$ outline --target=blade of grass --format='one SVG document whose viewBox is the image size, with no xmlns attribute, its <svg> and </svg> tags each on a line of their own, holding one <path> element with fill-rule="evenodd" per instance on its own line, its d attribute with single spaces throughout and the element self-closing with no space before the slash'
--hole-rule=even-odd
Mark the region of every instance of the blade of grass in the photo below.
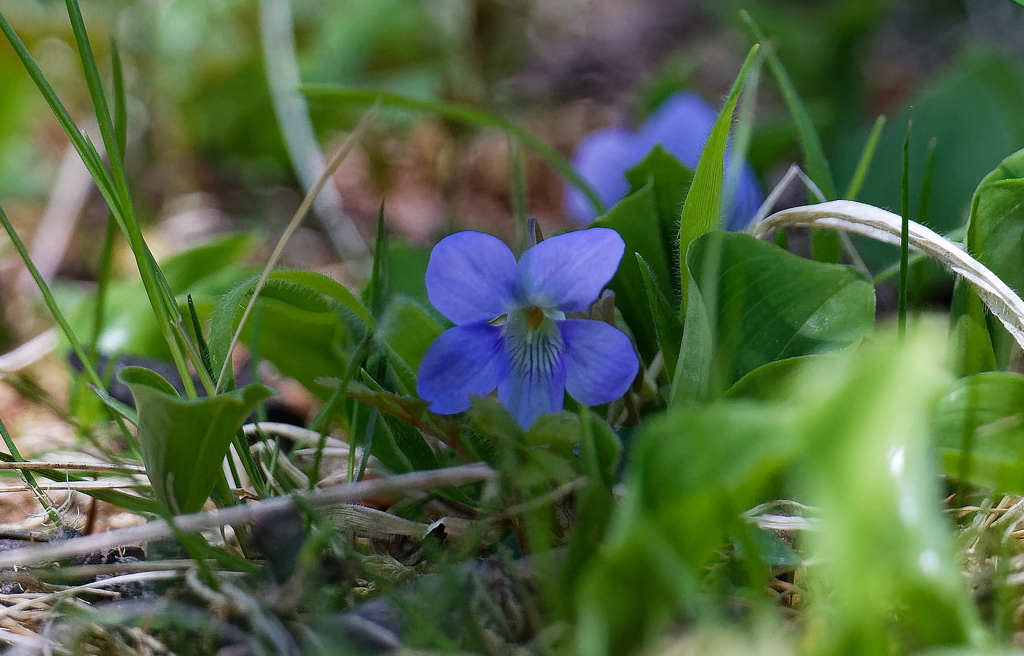
<svg viewBox="0 0 1024 656">
<path fill-rule="evenodd" d="M 64 524 L 57 510 L 53 507 L 48 498 L 38 484 L 32 472 L 23 468 L 20 472 L 23 478 L 52 521 L 58 526 L 63 526 Z M 0 435 L 7 447 L 11 456 L 17 461 L 25 461 L 16 445 L 8 432 L 4 423 L 0 419 Z"/>
<path fill-rule="evenodd" d="M 97 120 L 104 145 L 108 154 L 108 159 L 113 180 L 120 198 L 126 205 L 130 204 L 130 194 L 118 137 L 104 91 L 100 80 L 100 76 L 79 4 L 77 0 L 66 0 L 66 6 L 78 50 L 90 96 L 93 102 Z"/>
<path fill-rule="evenodd" d="M 679 262 L 685 262 L 687 248 L 694 239 L 720 225 L 725 153 L 734 110 L 748 73 L 755 65 L 760 66 L 759 46 L 755 44 L 749 52 L 729 93 L 724 106 L 715 122 L 693 174 L 692 181 L 681 211 L 679 234 Z M 687 290 L 690 276 L 683 265 L 680 272 L 680 285 L 681 295 L 680 320 L 685 321 Z"/>
<path fill-rule="evenodd" d="M 734 199 L 744 167 L 749 146 L 753 132 L 757 101 L 757 95 L 761 74 L 761 66 L 755 66 L 748 72 L 746 85 L 738 107 L 738 117 L 733 133 L 731 148 L 731 155 L 724 187 L 723 200 L 723 207 L 727 209 L 724 214 L 728 215 Z"/>
<path fill-rule="evenodd" d="M 374 105 L 361 119 L 329 162 L 320 178 L 306 196 L 283 233 L 262 272 L 254 291 L 245 308 L 236 330 L 229 344 L 223 364 L 216 381 L 215 392 L 220 391 L 225 380 L 231 361 L 230 355 L 240 338 L 246 322 L 254 307 L 269 275 L 279 260 L 288 241 L 308 213 L 314 199 L 360 139 L 376 115 L 378 105 Z"/>
<path fill-rule="evenodd" d="M 366 288 L 366 296 L 363 300 L 376 322 L 380 319 L 390 298 L 390 269 L 388 259 L 388 248 L 389 234 L 385 221 L 384 202 L 379 209 L 377 224 L 377 235 L 374 249 L 371 276 Z"/>
<path fill-rule="evenodd" d="M 770 43 L 747 11 L 740 11 L 741 18 L 748 26 L 759 43 L 764 46 L 768 65 L 776 79 L 796 127 L 805 160 L 805 169 L 808 176 L 823 193 L 828 201 L 836 198 L 835 184 L 819 138 L 808 113 L 786 71 Z"/>
<path fill-rule="evenodd" d="M 859 194 L 864 182 L 869 168 L 874 156 L 876 148 L 886 122 L 886 117 L 883 115 L 877 118 L 866 142 L 844 197 L 847 200 L 855 200 Z"/>
<path fill-rule="evenodd" d="M 167 341 L 174 361 L 191 395 L 196 395 L 184 358 L 182 341 L 184 333 L 178 310 L 168 286 L 144 240 L 129 197 L 124 193 L 88 136 L 79 129 L 41 70 L 5 16 L 0 12 L 0 30 L 8 41 L 89 171 L 133 251 L 162 335 Z M 89 62 L 91 51 L 88 47 L 80 52 L 85 70 L 95 69 L 95 61 Z M 79 43 L 88 46 L 87 38 L 81 38 L 77 32 L 84 34 L 84 25 L 71 16 Z M 113 135 L 109 113 L 96 117 L 105 131 Z M 112 148 L 110 157 L 112 162 L 120 161 L 117 148 Z M 94 97 L 94 102 L 106 106 L 106 99 Z M 74 15 L 77 5 L 69 3 L 69 12 Z M 104 137 L 104 143 L 116 143 L 116 139 Z M 90 94 L 93 95 L 93 85 L 90 81 Z M 189 350 L 186 342 L 184 350 Z"/>
<path fill-rule="evenodd" d="M 111 51 L 113 86 L 114 112 L 113 120 L 115 137 L 119 147 L 119 157 L 123 161 L 126 155 L 127 133 L 127 102 L 123 66 L 116 40 L 111 39 L 110 47 Z"/>
<path fill-rule="evenodd" d="M 111 212 L 107 218 L 104 240 L 100 255 L 97 276 L 98 284 L 93 315 L 93 330 L 89 347 L 90 354 L 98 359 L 98 341 L 104 327 L 106 298 L 109 287 L 114 244 L 117 232 L 116 220 Z M 114 84 L 114 121 L 121 157 L 125 156 L 127 137 L 127 104 L 122 63 L 116 42 L 112 38 L 111 43 L 112 68 Z"/>
<path fill-rule="evenodd" d="M 901 340 L 905 337 L 906 331 L 907 298 L 909 243 L 909 148 L 912 126 L 912 122 L 908 121 L 902 152 L 902 163 L 901 226 L 900 249 L 900 270 L 898 298 L 898 334 Z"/>
<path fill-rule="evenodd" d="M 345 87 L 334 85 L 319 84 L 302 86 L 301 92 L 314 99 L 331 100 L 353 103 L 370 104 L 379 100 L 384 107 L 392 107 L 420 113 L 434 114 L 480 127 L 494 128 L 513 136 L 540 155 L 548 164 L 583 193 L 599 216 L 605 213 L 606 209 L 593 187 L 581 177 L 564 157 L 533 134 L 511 122 L 489 113 L 469 106 L 450 102 L 423 100 L 383 90 Z"/>
<path fill-rule="evenodd" d="M 61 328 L 75 353 L 81 361 L 84 371 L 92 384 L 101 389 L 105 388 L 102 378 L 97 372 L 79 340 L 57 304 L 53 294 L 29 256 L 27 249 L 12 225 L 5 212 L 0 207 L 0 222 L 36 283 L 48 309 Z M 119 416 L 114 415 L 123 436 L 137 458 L 141 459 L 141 454 L 137 440 L 132 436 Z"/>
<path fill-rule="evenodd" d="M 643 279 L 645 291 L 652 315 L 658 339 L 660 345 L 669 381 L 673 379 L 675 370 L 679 355 L 679 351 L 682 335 L 682 326 L 677 318 L 677 314 L 662 292 L 656 280 L 656 276 L 650 266 L 639 253 L 635 253 Z"/>
<path fill-rule="evenodd" d="M 923 224 L 927 224 L 929 212 L 929 207 L 934 169 L 937 144 L 937 140 L 934 136 L 929 142 L 926 153 L 926 157 L 921 192 L 916 217 L 916 221 Z"/>
<path fill-rule="evenodd" d="M 521 142 L 509 135 L 507 141 L 509 152 L 510 191 L 513 218 L 515 229 L 515 243 L 520 249 L 525 250 L 526 235 L 528 219 L 528 196 L 526 176 L 525 159 Z"/>
</svg>

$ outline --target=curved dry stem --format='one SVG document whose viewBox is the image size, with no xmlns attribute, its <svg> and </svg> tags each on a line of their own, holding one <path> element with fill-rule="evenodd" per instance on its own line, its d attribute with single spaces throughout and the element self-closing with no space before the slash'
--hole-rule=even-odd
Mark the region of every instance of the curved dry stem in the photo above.
<svg viewBox="0 0 1024 656">
<path fill-rule="evenodd" d="M 969 282 L 989 309 L 1001 322 L 1018 343 L 1024 349 L 1024 301 L 994 273 L 965 251 L 961 245 L 946 238 L 918 223 L 909 221 L 908 238 L 910 248 L 934 259 Z M 781 211 L 749 226 L 746 233 L 761 239 L 779 228 L 792 226 L 824 228 L 863 235 L 896 246 L 900 244 L 902 217 L 874 206 L 852 201 L 838 200 L 814 205 L 797 207 Z"/>
</svg>

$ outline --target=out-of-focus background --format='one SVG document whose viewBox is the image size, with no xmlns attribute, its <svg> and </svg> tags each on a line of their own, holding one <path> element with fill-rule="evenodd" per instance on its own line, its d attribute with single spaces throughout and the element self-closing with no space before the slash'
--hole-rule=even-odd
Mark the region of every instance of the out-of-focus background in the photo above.
<svg viewBox="0 0 1024 656">
<path fill-rule="evenodd" d="M 840 190 L 846 187 L 876 116 L 884 113 L 889 119 L 860 200 L 896 209 L 900 203 L 900 153 L 908 119 L 913 119 L 910 174 L 919 176 L 930 139 L 937 143 L 927 222 L 945 233 L 961 224 L 977 181 L 1024 142 L 1024 11 L 1005 0 L 714 0 L 332 0 L 87 0 L 81 3 L 102 70 L 110 71 L 110 40 L 116 39 L 127 77 L 129 120 L 128 158 L 134 195 L 158 257 L 208 236 L 236 229 L 277 236 L 305 194 L 284 143 L 268 80 L 268 62 L 289 64 L 293 51 L 279 28 L 282 2 L 294 22 L 295 56 L 302 82 L 382 88 L 425 99 L 459 102 L 486 110 L 527 128 L 568 157 L 587 132 L 609 125 L 636 126 L 663 100 L 681 88 L 695 91 L 717 107 L 754 39 L 738 14 L 745 9 L 773 41 L 822 138 Z M 428 115 L 385 110 L 334 178 L 344 212 L 370 242 L 382 200 L 392 232 L 413 243 L 426 245 L 451 230 L 477 227 L 508 238 L 514 233 L 509 142 L 503 134 Z M 35 233 L 49 205 L 51 224 L 36 236 L 38 252 L 55 251 L 55 275 L 88 284 L 95 276 L 106 212 L 101 197 L 70 163 L 67 140 L 8 45 L 0 48 L 0 202 L 26 236 Z M 89 129 L 91 107 L 62 1 L 20 0 L 0 4 L 76 119 Z M 793 123 L 766 68 L 757 89 L 755 126 L 747 157 L 767 191 L 800 156 Z M 528 210 L 547 231 L 570 227 L 563 205 L 564 182 L 538 158 L 527 153 Z M 329 154 L 368 107 L 311 100 L 312 122 L 321 148 Z M 311 217 L 286 252 L 286 264 L 323 268 L 339 259 L 329 231 Z M 21 303 L 4 303 L 2 346 L 16 345 L 34 332 Z M 21 269 L 8 244 L 0 247 L 8 273 Z M 6 298 L 16 295 L 15 275 L 4 275 Z M 59 226 L 72 230 L 65 253 L 60 247 Z M 132 261 L 124 256 L 119 265 L 130 273 Z"/>
</svg>

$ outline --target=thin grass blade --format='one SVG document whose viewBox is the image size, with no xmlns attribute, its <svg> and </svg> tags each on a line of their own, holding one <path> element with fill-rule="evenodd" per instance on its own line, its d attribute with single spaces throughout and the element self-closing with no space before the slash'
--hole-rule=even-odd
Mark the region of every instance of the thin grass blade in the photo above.
<svg viewBox="0 0 1024 656">
<path fill-rule="evenodd" d="M 731 89 L 724 106 L 713 127 L 694 172 L 690 188 L 682 208 L 679 232 L 679 261 L 684 263 L 687 248 L 694 239 L 720 225 L 725 155 L 734 110 L 748 73 L 756 65 L 760 65 L 759 46 L 755 44 L 749 52 Z M 680 320 L 684 320 L 688 285 L 690 276 L 681 266 L 680 277 L 681 299 Z"/>
</svg>

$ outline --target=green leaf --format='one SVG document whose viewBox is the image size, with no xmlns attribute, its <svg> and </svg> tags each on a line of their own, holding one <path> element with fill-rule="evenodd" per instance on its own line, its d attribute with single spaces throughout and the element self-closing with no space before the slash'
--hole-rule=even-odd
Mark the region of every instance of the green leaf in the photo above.
<svg viewBox="0 0 1024 656">
<path fill-rule="evenodd" d="M 382 204 L 378 212 L 377 233 L 374 249 L 371 275 L 363 290 L 361 299 L 375 318 L 379 318 L 385 307 L 390 302 L 391 288 L 390 282 L 391 276 L 391 261 L 389 253 L 389 232 L 385 222 L 384 205 Z"/>
<path fill-rule="evenodd" d="M 1020 150 L 1006 158 L 982 180 L 974 194 L 965 239 L 965 247 L 976 259 L 989 268 L 1020 295 L 1024 290 L 1024 269 L 1019 265 L 1024 259 L 1024 150 Z M 1015 345 L 1012 339 L 998 321 L 989 321 L 997 366 L 1001 368 L 1007 366 L 1011 350 Z"/>
<path fill-rule="evenodd" d="M 366 309 L 354 295 L 338 282 L 321 274 L 305 271 L 279 270 L 271 273 L 258 301 L 260 321 L 258 346 L 261 356 L 275 364 L 284 374 L 294 378 L 315 394 L 323 395 L 323 389 L 316 384 L 316 378 L 338 376 L 345 370 L 347 362 L 343 347 L 352 341 L 348 319 L 358 326 L 371 327 L 375 324 Z M 220 300 L 211 319 L 209 346 L 215 370 L 220 370 L 227 355 L 227 350 L 245 305 L 254 291 L 258 276 L 254 276 L 236 286 Z M 252 339 L 253 329 L 251 325 L 242 332 L 242 339 L 248 342 Z"/>
<path fill-rule="evenodd" d="M 715 122 L 694 172 L 692 181 L 681 211 L 679 231 L 678 250 L 681 261 L 692 242 L 701 235 L 720 226 L 722 214 L 721 210 L 725 156 L 733 113 L 748 72 L 760 59 L 756 57 L 759 48 L 756 44 L 749 52 L 731 89 L 724 106 Z M 681 270 L 680 289 L 683 305 L 680 313 L 684 313 L 690 278 Z"/>
<path fill-rule="evenodd" d="M 763 46 L 768 65 L 776 79 L 797 130 L 802 151 L 804 155 L 804 163 L 806 174 L 828 200 L 833 200 L 837 197 L 831 171 L 819 138 L 809 114 L 786 71 L 772 46 L 747 12 L 742 10 L 741 16 L 753 33 L 758 42 Z"/>
<path fill-rule="evenodd" d="M 211 397 L 188 399 L 178 396 L 171 385 L 157 373 L 141 367 L 127 367 L 119 373 L 119 379 L 131 389 L 139 415 L 138 431 L 145 465 L 156 497 L 174 514 L 185 514 L 199 511 L 207 499 L 221 470 L 222 464 L 233 435 L 258 403 L 273 395 L 273 390 L 262 385 L 255 384 L 227 393 Z"/>
<path fill-rule="evenodd" d="M 656 335 L 664 360 L 669 379 L 672 379 L 678 359 L 680 342 L 682 337 L 683 329 L 677 313 L 661 291 L 654 273 L 649 265 L 640 254 L 635 253 L 642 278 L 647 298 L 649 310 L 655 327 Z"/>
<path fill-rule="evenodd" d="M 694 173 L 660 144 L 654 147 L 640 162 L 626 172 L 626 177 L 630 184 L 630 193 L 636 192 L 650 184 L 652 188 L 659 216 L 661 220 L 662 240 L 669 252 L 674 251 L 674 242 L 679 230 L 678 222 L 683 204 L 689 190 Z"/>
<path fill-rule="evenodd" d="M 384 312 L 374 336 L 378 344 L 385 350 L 388 361 L 397 379 L 401 384 L 403 394 L 411 395 L 416 393 L 416 375 L 426 349 L 443 333 L 442 328 L 432 315 L 412 300 L 402 297 L 395 297 Z"/>
<path fill-rule="evenodd" d="M 615 275 L 608 285 L 616 294 L 616 304 L 635 338 L 641 355 L 646 362 L 650 362 L 659 349 L 657 332 L 644 290 L 644 279 L 637 261 L 631 254 L 639 254 L 647 263 L 658 281 L 661 293 L 667 298 L 676 297 L 670 286 L 672 276 L 665 242 L 662 237 L 662 230 L 652 184 L 650 183 L 640 190 L 626 197 L 606 214 L 595 221 L 592 226 L 608 227 L 617 231 L 626 243 L 626 254 Z"/>
<path fill-rule="evenodd" d="M 791 391 L 792 385 L 799 371 L 810 363 L 820 359 L 829 357 L 833 354 L 812 355 L 798 356 L 770 362 L 755 369 L 746 374 L 728 389 L 724 396 L 726 398 L 760 400 L 764 401 L 773 400 L 781 400 L 787 397 Z"/>
<path fill-rule="evenodd" d="M 953 478 L 1004 493 L 1019 494 L 1024 493 L 1024 417 L 1020 414 L 1024 404 L 1024 375 L 1007 372 L 986 372 L 960 379 L 939 404 L 936 416 L 937 441 L 945 473 Z"/>
<path fill-rule="evenodd" d="M 700 237 L 690 248 L 686 265 L 694 290 L 688 308 L 680 358 L 672 394 L 673 404 L 715 398 L 747 374 L 772 361 L 841 349 L 869 335 L 874 325 L 874 294 L 871 282 L 849 267 L 806 260 L 771 244 L 741 234 L 714 232 Z"/>
<path fill-rule="evenodd" d="M 191 293 L 199 310 L 211 310 L 217 300 L 249 272 L 239 264 L 252 250 L 256 243 L 254 235 L 238 234 L 211 240 L 170 257 L 162 263 L 162 270 L 174 293 L 181 296 Z M 103 353 L 127 352 L 169 360 L 171 356 L 151 308 L 140 301 L 145 293 L 142 282 L 136 279 L 110 283 L 106 304 L 111 308 L 117 308 L 116 312 L 108 310 L 107 320 L 98 342 Z M 92 307 L 86 304 L 75 318 L 79 333 L 87 335 L 93 321 Z"/>
<path fill-rule="evenodd" d="M 578 600 L 579 623 L 577 653 L 618 656 L 643 651 L 644 644 L 663 627 L 669 617 L 690 611 L 701 590 L 699 581 L 709 560 L 724 546 L 729 535 L 743 529 L 741 513 L 759 502 L 769 482 L 796 455 L 802 436 L 790 428 L 787 411 L 776 405 L 732 400 L 714 405 L 672 409 L 649 420 L 637 432 L 626 477 L 627 494 L 614 513 L 605 543 L 584 572 Z M 628 603 L 623 603 L 623 581 L 642 586 L 642 594 L 630 594 Z M 611 581 L 618 581 L 619 593 L 610 593 Z"/>
<path fill-rule="evenodd" d="M 371 453 L 380 460 L 392 471 L 397 473 L 436 468 L 440 465 L 436 455 L 420 432 L 414 428 L 412 424 L 390 414 L 383 407 L 377 407 L 384 418 L 384 440 L 379 434 L 373 441 Z M 389 393 L 367 376 L 363 376 L 370 393 L 385 395 Z"/>
<path fill-rule="evenodd" d="M 797 398 L 801 407 L 796 429 L 806 434 L 806 457 L 799 462 L 809 484 L 808 498 L 819 510 L 820 527 L 809 534 L 812 557 L 821 559 L 820 582 L 827 586 L 831 618 L 821 630 L 827 638 L 821 653 L 890 653 L 893 615 L 898 612 L 900 628 L 919 646 L 962 644 L 981 629 L 954 547 L 950 527 L 944 515 L 932 444 L 933 411 L 950 382 L 941 357 L 945 337 L 934 323 L 909 334 L 904 342 L 891 333 L 812 368 L 802 379 Z"/>
</svg>

